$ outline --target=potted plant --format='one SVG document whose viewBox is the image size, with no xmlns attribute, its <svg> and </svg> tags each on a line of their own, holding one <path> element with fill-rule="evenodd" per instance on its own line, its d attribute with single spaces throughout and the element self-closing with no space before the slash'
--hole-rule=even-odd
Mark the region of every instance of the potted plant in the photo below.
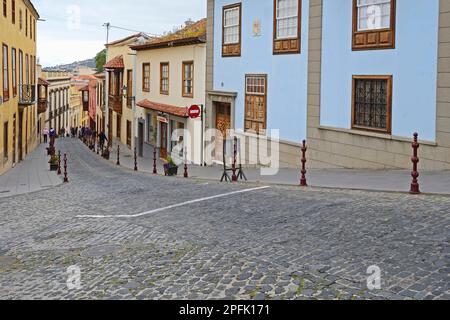
<svg viewBox="0 0 450 320">
<path fill-rule="evenodd" d="M 52 155 L 49 161 L 50 167 L 50 171 L 57 171 L 58 169 L 59 160 L 58 156 L 54 155 Z"/>
<path fill-rule="evenodd" d="M 175 163 L 171 157 L 167 157 L 166 162 L 164 165 L 164 171 L 166 176 L 173 176 L 178 174 L 178 167 Z"/>
</svg>

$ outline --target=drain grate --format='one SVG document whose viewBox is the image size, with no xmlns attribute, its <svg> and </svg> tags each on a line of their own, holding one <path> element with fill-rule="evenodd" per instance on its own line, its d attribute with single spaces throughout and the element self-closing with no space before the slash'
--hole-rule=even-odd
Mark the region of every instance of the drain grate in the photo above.
<svg viewBox="0 0 450 320">
<path fill-rule="evenodd" d="M 10 192 L 10 190 L 6 190 L 4 191 L 0 191 L 0 194 L 5 194 Z"/>
</svg>

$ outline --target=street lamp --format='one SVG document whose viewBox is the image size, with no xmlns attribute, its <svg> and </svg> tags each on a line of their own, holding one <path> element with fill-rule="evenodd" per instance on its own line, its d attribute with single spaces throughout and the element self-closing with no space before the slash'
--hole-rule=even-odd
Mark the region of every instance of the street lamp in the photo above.
<svg viewBox="0 0 450 320">
<path fill-rule="evenodd" d="M 123 91 L 123 97 L 130 100 L 131 102 L 135 102 L 136 97 L 134 96 L 129 96 L 128 93 L 128 89 L 126 85 L 124 85 L 122 89 Z"/>
</svg>

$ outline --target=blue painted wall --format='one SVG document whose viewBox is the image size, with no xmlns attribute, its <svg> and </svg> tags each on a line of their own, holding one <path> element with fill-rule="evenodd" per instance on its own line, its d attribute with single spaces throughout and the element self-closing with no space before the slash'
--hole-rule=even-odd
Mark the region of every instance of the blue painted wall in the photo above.
<svg viewBox="0 0 450 320">
<path fill-rule="evenodd" d="M 223 58 L 221 54 L 222 32 L 222 7 L 229 4 L 237 3 L 239 1 L 217 0 L 215 4 L 214 65 L 214 90 L 238 92 L 236 103 L 236 130 L 244 127 L 245 74 L 268 74 L 268 82 L 267 125 L 269 129 L 280 129 L 280 139 L 299 142 L 306 137 L 307 84 L 308 36 L 309 0 L 302 0 L 302 11 L 301 54 L 285 55 L 273 55 L 273 0 L 242 0 L 242 42 L 241 57 Z M 258 19 L 261 23 L 261 36 L 253 37 L 252 28 L 254 19 Z"/>
<path fill-rule="evenodd" d="M 323 35 L 321 101 L 321 125 L 351 129 L 351 97 L 352 75 L 364 74 L 371 75 L 381 74 L 386 75 L 393 74 L 392 134 L 397 136 L 410 137 L 414 131 L 419 131 L 423 140 L 436 141 L 436 110 L 438 31 L 439 0 L 397 0 L 396 48 L 391 50 L 351 51 L 352 19 L 352 0 L 324 0 L 323 7 Z"/>
</svg>

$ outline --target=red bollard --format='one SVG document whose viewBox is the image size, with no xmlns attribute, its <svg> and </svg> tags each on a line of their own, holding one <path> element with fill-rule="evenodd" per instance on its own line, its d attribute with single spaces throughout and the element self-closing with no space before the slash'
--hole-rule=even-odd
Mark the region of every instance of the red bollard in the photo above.
<svg viewBox="0 0 450 320">
<path fill-rule="evenodd" d="M 137 151 L 135 147 L 134 149 L 134 171 L 138 171 L 137 162 Z"/>
<path fill-rule="evenodd" d="M 232 170 L 233 174 L 232 175 L 232 182 L 237 182 L 238 180 L 238 178 L 236 174 L 237 153 L 237 137 L 234 137 L 234 146 L 233 159 Z"/>
<path fill-rule="evenodd" d="M 153 155 L 153 174 L 157 174 L 157 168 L 156 161 L 157 163 L 156 154 L 156 148 L 154 148 Z"/>
<path fill-rule="evenodd" d="M 57 174 L 60 175 L 61 175 L 62 171 L 61 173 L 61 153 L 59 149 L 58 152 L 58 167 Z"/>
<path fill-rule="evenodd" d="M 307 174 L 306 167 L 306 163 L 307 161 L 306 156 L 307 148 L 306 144 L 306 140 L 303 140 L 302 148 L 301 149 L 302 153 L 302 157 L 301 161 L 302 165 L 301 176 L 300 185 L 301 187 L 305 187 L 309 186 L 307 185 L 306 172 Z"/>
<path fill-rule="evenodd" d="M 67 168 L 67 156 L 68 155 L 64 154 L 64 183 L 68 183 L 69 182 Z"/>
<path fill-rule="evenodd" d="M 120 147 L 118 144 L 117 149 L 117 160 L 116 165 L 119 166 L 120 166 Z"/>
<path fill-rule="evenodd" d="M 418 182 L 418 179 L 420 175 L 418 171 L 418 162 L 419 164 L 418 151 L 420 145 L 418 142 L 418 133 L 414 133 L 414 140 L 412 144 L 413 152 L 413 156 L 411 160 L 412 160 L 413 166 L 412 176 L 413 180 L 411 185 L 410 194 L 420 194 L 420 186 Z"/>
<path fill-rule="evenodd" d="M 188 173 L 187 158 L 187 151 L 185 151 L 185 155 L 184 168 L 184 178 L 188 178 L 189 177 Z"/>
</svg>

